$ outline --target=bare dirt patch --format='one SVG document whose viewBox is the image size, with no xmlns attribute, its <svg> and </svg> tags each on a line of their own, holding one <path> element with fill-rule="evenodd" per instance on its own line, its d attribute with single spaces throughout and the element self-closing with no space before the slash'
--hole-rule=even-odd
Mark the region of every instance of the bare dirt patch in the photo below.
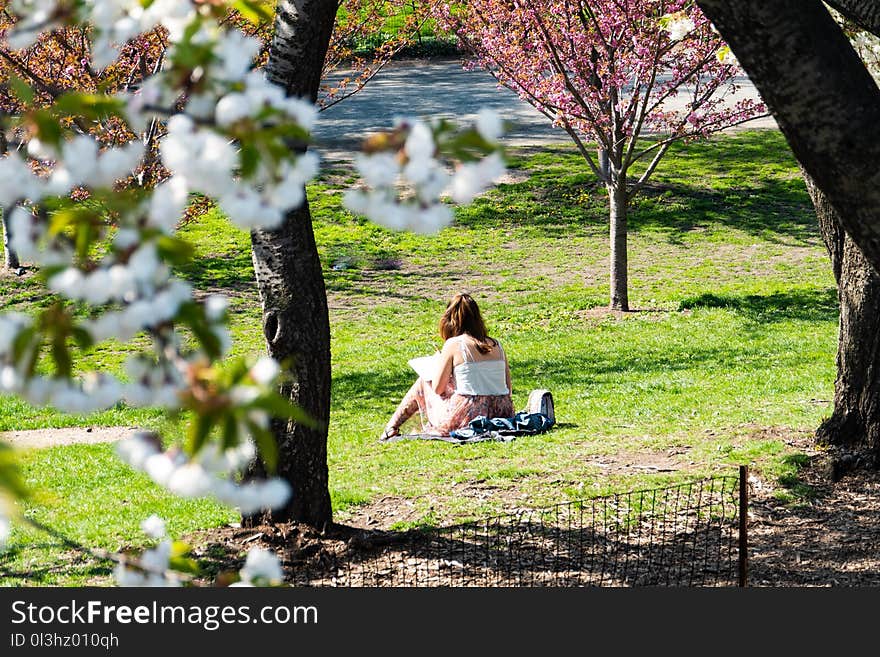
<svg viewBox="0 0 880 657">
<path fill-rule="evenodd" d="M 75 444 L 91 444 L 113 442 L 129 437 L 135 430 L 129 427 L 89 428 L 81 428 L 43 429 L 22 431 L 0 432 L 0 440 L 8 443 L 17 448 L 28 449 L 36 449 Z"/>
<path fill-rule="evenodd" d="M 880 472 L 873 470 L 856 470 L 835 483 L 831 481 L 827 455 L 815 455 L 800 475 L 803 483 L 813 488 L 816 497 L 808 503 L 796 505 L 785 504 L 776 499 L 773 487 L 763 482 L 753 482 L 752 499 L 749 512 L 750 562 L 750 583 L 755 586 L 821 586 L 872 587 L 880 585 Z"/>
</svg>

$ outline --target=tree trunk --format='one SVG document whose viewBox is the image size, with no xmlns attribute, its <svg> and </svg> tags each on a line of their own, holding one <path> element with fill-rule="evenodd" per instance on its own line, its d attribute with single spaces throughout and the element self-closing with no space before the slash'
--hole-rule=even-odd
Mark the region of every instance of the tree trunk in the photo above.
<svg viewBox="0 0 880 657">
<path fill-rule="evenodd" d="M 10 248 L 10 235 L 7 214 L 13 208 L 0 208 L 0 213 L 2 222 L 4 257 L 4 266 L 8 269 L 19 269 L 20 263 L 17 254 Z M 8 145 L 5 133 L 0 129 L 0 157 L 6 156 L 8 149 Z"/>
<path fill-rule="evenodd" d="M 610 163 L 609 154 L 607 150 L 603 148 L 599 148 L 597 151 L 598 167 L 603 181 L 610 180 Z"/>
<path fill-rule="evenodd" d="M 321 425 L 314 429 L 290 421 L 278 422 L 273 426 L 279 449 L 278 474 L 292 484 L 293 494 L 287 507 L 259 519 L 263 521 L 298 521 L 321 529 L 333 519 L 328 485 L 327 437 L 330 409 L 331 366 L 329 316 L 322 270 L 315 242 L 308 202 L 290 212 L 282 226 L 276 231 L 256 231 L 252 232 L 253 262 L 263 310 L 263 328 L 269 354 L 283 364 L 291 380 L 282 386 L 282 392 Z M 275 30 L 266 71 L 268 79 L 284 87 L 288 94 L 316 100 L 322 69 L 338 6 L 337 0 L 280 0 L 277 4 Z M 254 464 L 250 475 L 262 473 L 262 465 Z M 252 525 L 256 518 L 244 519 Z"/>
<path fill-rule="evenodd" d="M 2 219 L 3 240 L 4 256 L 4 264 L 5 268 L 12 270 L 18 269 L 20 265 L 18 257 L 14 250 L 9 246 L 10 236 L 6 213 L 3 212 Z"/>
<path fill-rule="evenodd" d="M 627 216 L 628 202 L 625 177 L 620 176 L 606 187 L 609 198 L 610 212 L 610 308 L 614 310 L 629 311 L 628 294 Z"/>
<path fill-rule="evenodd" d="M 880 278 L 858 247 L 843 230 L 836 213 L 827 198 L 809 177 L 805 175 L 807 187 L 815 207 L 822 236 L 829 253 L 838 287 L 840 319 L 833 414 L 817 430 L 817 440 L 821 443 L 876 455 L 880 446 L 880 338 Z"/>
</svg>

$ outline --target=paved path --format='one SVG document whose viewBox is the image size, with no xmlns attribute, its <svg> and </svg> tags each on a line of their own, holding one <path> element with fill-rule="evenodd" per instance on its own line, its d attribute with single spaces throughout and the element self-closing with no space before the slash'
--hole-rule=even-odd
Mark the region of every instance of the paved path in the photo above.
<svg viewBox="0 0 880 657">
<path fill-rule="evenodd" d="M 552 126 L 549 120 L 506 88 L 500 87 L 486 71 L 465 71 L 458 60 L 425 61 L 407 60 L 390 63 L 360 92 L 321 113 L 315 132 L 319 150 L 345 149 L 357 144 L 366 133 L 390 128 L 396 116 L 438 116 L 468 120 L 482 107 L 493 107 L 506 119 L 514 123 L 514 128 L 504 137 L 507 145 L 528 145 L 567 142 L 569 138 L 565 132 Z M 759 98 L 755 89 L 747 79 L 742 79 L 742 89 L 734 96 L 738 100 L 745 97 Z M 743 127 L 776 127 L 775 121 L 768 117 L 750 122 Z"/>
</svg>

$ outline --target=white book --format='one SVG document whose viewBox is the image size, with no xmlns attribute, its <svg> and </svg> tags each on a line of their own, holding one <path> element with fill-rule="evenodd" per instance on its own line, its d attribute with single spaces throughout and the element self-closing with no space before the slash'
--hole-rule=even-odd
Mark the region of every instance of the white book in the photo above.
<svg viewBox="0 0 880 657">
<path fill-rule="evenodd" d="M 438 358 L 439 354 L 419 357 L 411 359 L 407 361 L 420 378 L 427 381 L 432 380 L 436 375 L 439 363 Z"/>
</svg>

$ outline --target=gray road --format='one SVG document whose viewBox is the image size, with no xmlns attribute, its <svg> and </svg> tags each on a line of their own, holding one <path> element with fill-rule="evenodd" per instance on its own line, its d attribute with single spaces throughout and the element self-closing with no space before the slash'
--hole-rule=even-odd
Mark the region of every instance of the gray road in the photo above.
<svg viewBox="0 0 880 657">
<path fill-rule="evenodd" d="M 412 61 L 393 62 L 384 69 L 362 90 L 355 95 L 321 113 L 315 132 L 319 150 L 346 149 L 359 142 L 366 133 L 390 128 L 396 116 L 439 116 L 468 121 L 483 107 L 493 107 L 514 126 L 504 137 L 507 145 L 522 145 L 567 142 L 569 138 L 564 131 L 551 125 L 550 121 L 508 89 L 498 86 L 486 71 L 465 71 L 457 60 L 435 62 Z M 747 80 L 742 80 L 742 88 L 735 98 L 758 97 L 753 85 Z M 776 125 L 772 118 L 767 117 L 750 122 L 743 127 L 772 127 Z"/>
</svg>

